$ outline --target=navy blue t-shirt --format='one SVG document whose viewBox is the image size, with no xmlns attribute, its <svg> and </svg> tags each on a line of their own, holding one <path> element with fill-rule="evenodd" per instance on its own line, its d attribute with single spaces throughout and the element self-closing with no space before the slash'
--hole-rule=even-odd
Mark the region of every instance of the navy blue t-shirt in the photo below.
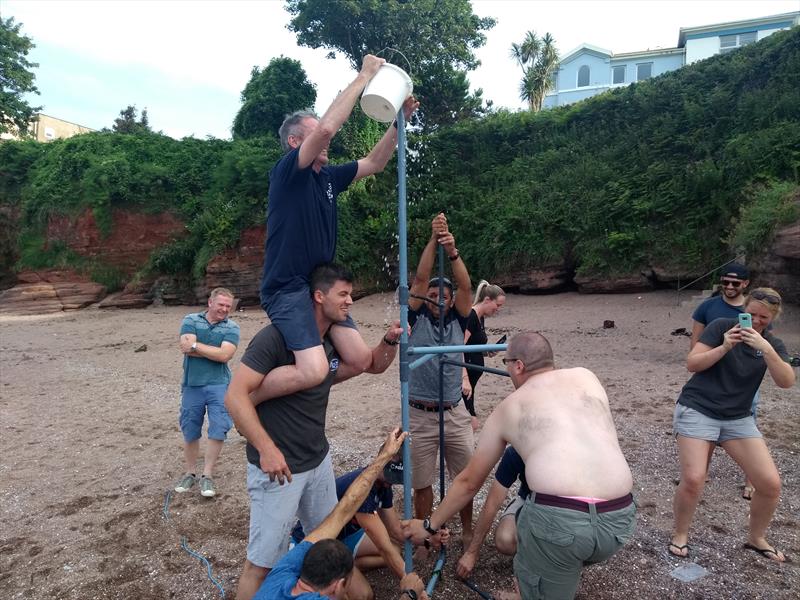
<svg viewBox="0 0 800 600">
<path fill-rule="evenodd" d="M 495 479 L 506 488 L 510 488 L 518 478 L 520 482 L 519 496 L 525 499 L 530 495 L 531 491 L 527 483 L 525 475 L 525 464 L 521 457 L 512 446 L 508 446 L 505 451 L 497 468 L 495 474 Z"/>
<path fill-rule="evenodd" d="M 261 297 L 262 301 L 277 290 L 283 288 L 295 290 L 307 284 L 309 274 L 318 264 L 334 261 L 337 233 L 337 196 L 348 187 L 356 175 L 358 166 L 356 161 L 337 166 L 323 166 L 319 173 L 315 173 L 311 165 L 304 169 L 298 169 L 299 147 L 289 152 L 278 161 L 270 173 L 269 195 L 264 266 L 261 285 Z"/>
<path fill-rule="evenodd" d="M 392 488 L 376 482 L 371 489 L 366 499 L 358 509 L 356 513 L 372 514 L 379 510 L 393 507 L 393 493 Z M 336 477 L 336 486 L 337 498 L 341 500 L 352 483 L 364 470 L 363 467 Z M 337 539 L 342 540 L 361 529 L 354 517 L 349 523 L 344 526 Z M 291 536 L 296 543 L 306 537 L 299 520 L 293 529 Z"/>
</svg>

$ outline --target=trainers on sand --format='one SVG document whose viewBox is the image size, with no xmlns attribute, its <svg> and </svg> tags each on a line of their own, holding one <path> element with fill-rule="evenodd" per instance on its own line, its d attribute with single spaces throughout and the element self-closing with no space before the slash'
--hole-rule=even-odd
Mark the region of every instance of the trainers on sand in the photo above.
<svg viewBox="0 0 800 600">
<path fill-rule="evenodd" d="M 214 497 L 216 494 L 214 484 L 211 478 L 204 476 L 202 476 L 200 480 L 200 487 L 201 495 L 205 497 Z"/>
<path fill-rule="evenodd" d="M 175 491 L 180 493 L 187 492 L 194 484 L 196 479 L 195 475 L 187 473 L 182 478 L 175 487 Z"/>
</svg>

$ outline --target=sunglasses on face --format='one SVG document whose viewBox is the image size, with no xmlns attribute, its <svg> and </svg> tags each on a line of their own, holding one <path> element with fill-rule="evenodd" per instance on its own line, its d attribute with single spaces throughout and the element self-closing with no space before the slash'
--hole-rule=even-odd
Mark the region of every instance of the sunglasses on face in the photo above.
<svg viewBox="0 0 800 600">
<path fill-rule="evenodd" d="M 720 282 L 722 287 L 726 287 L 730 286 L 736 289 L 737 289 L 741 286 L 743 282 L 742 281 L 734 280 L 721 280 Z"/>
<path fill-rule="evenodd" d="M 511 358 L 504 358 L 503 357 L 502 362 L 504 365 L 508 365 L 510 363 L 516 362 L 516 361 L 521 359 Z"/>
<path fill-rule="evenodd" d="M 781 299 L 777 296 L 760 291 L 756 291 L 750 294 L 751 298 L 756 300 L 765 301 L 773 305 L 778 305 L 781 303 Z"/>
</svg>

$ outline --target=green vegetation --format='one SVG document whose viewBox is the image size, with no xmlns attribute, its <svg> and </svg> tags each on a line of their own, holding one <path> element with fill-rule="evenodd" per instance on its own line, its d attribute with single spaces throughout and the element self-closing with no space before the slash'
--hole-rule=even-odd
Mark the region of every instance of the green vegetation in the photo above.
<svg viewBox="0 0 800 600">
<path fill-rule="evenodd" d="M 316 90 L 314 85 L 308 81 L 307 76 L 299 61 L 282 56 L 272 59 L 267 67 L 262 70 L 253 66 L 250 79 L 241 93 L 242 106 L 234 120 L 232 131 L 233 139 L 244 139 L 267 135 L 276 135 L 286 115 L 298 110 L 313 108 L 316 98 Z"/>
<path fill-rule="evenodd" d="M 744 247 L 750 256 L 764 248 L 777 225 L 797 218 L 796 202 L 800 183 L 800 30 L 796 29 L 645 82 L 612 91 L 576 105 L 537 113 L 504 111 L 411 136 L 408 173 L 410 265 L 427 237 L 432 214 L 446 210 L 461 251 L 475 277 L 489 277 L 564 260 L 581 274 L 632 273 L 653 265 L 686 271 L 704 268 L 732 247 Z M 269 171 L 281 153 L 277 139 L 271 134 L 235 141 L 184 139 L 179 141 L 147 131 L 134 134 L 99 132 L 43 144 L 16 142 L 0 144 L 0 212 L 5 220 L 18 211 L 22 230 L 16 247 L 17 266 L 69 264 L 78 260 L 57 240 L 44 240 L 48 218 L 91 210 L 101 231 L 109 234 L 115 207 L 154 213 L 171 211 L 187 224 L 186 236 L 154 252 L 146 269 L 186 280 L 203 276 L 208 259 L 236 243 L 243 228 L 264 223 Z M 396 169 L 392 163 L 384 173 L 358 183 L 340 197 L 338 258 L 354 270 L 362 284 L 370 288 L 391 288 L 396 277 Z M 330 150 L 334 162 L 362 156 L 385 129 L 356 112 Z M 113 285 L 116 275 L 99 263 L 81 267 Z"/>
</svg>

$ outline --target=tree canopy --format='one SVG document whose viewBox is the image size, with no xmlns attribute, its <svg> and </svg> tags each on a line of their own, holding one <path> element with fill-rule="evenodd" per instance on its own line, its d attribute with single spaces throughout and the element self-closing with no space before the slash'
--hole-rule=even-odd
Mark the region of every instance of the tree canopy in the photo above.
<svg viewBox="0 0 800 600">
<path fill-rule="evenodd" d="M 35 77 L 32 71 L 39 64 L 30 62 L 27 58 L 28 53 L 35 46 L 29 37 L 20 34 L 22 23 L 16 23 L 13 17 L 4 20 L 0 15 L 0 133 L 15 130 L 22 136 L 26 135 L 33 114 L 41 110 L 41 106 L 33 107 L 21 97 L 26 93 L 39 93 L 34 83 Z"/>
<path fill-rule="evenodd" d="M 251 73 L 251 78 L 241 93 L 242 106 L 235 118 L 232 129 L 233 139 L 244 139 L 266 135 L 277 135 L 277 131 L 286 115 L 297 110 L 313 108 L 316 98 L 316 87 L 309 81 L 300 61 L 282 56 L 272 59 L 267 67 L 262 70 L 254 66 Z"/>
<path fill-rule="evenodd" d="M 150 126 L 146 107 L 142 110 L 141 117 L 137 120 L 138 111 L 135 105 L 129 105 L 120 111 L 119 117 L 115 119 L 111 130 L 116 133 L 135 134 L 153 132 Z"/>
<path fill-rule="evenodd" d="M 362 59 L 365 54 L 379 54 L 407 71 L 414 81 L 415 94 L 421 101 L 421 114 L 424 126 L 429 129 L 480 114 L 482 110 L 482 91 L 470 94 L 466 72 L 475 69 L 479 63 L 473 51 L 484 45 L 486 38 L 483 32 L 495 26 L 495 19 L 474 16 L 469 0 L 417 0 L 406 2 L 375 0 L 286 0 L 286 9 L 293 16 L 288 28 L 297 34 L 298 44 L 314 48 L 323 47 L 345 55 L 356 70 L 360 69 Z M 399 54 L 390 49 L 401 51 L 408 62 Z"/>
</svg>

